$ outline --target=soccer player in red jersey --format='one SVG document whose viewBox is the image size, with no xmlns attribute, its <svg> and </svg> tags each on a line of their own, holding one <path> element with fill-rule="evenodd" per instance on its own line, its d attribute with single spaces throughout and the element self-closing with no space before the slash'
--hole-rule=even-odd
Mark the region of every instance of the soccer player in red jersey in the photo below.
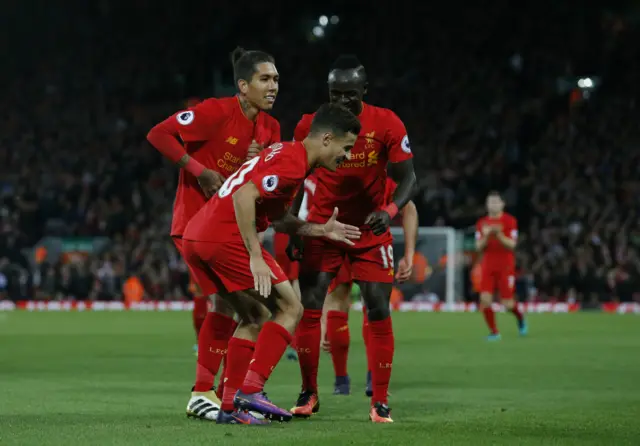
<svg viewBox="0 0 640 446">
<path fill-rule="evenodd" d="M 501 340 L 501 336 L 498 330 L 492 305 L 494 294 L 497 292 L 505 308 L 514 314 L 517 320 L 520 335 L 526 335 L 528 329 L 522 313 L 520 311 L 514 298 L 515 274 L 515 258 L 514 251 L 516 246 L 518 234 L 517 219 L 504 211 L 505 203 L 498 192 L 491 192 L 486 198 L 487 215 L 478 220 L 475 234 L 477 251 L 482 254 L 481 264 L 480 295 L 480 309 L 489 328 L 490 333 L 487 339 L 491 341 Z"/>
<path fill-rule="evenodd" d="M 295 337 L 302 377 L 302 390 L 292 411 L 295 416 L 307 417 L 318 411 L 317 379 L 320 345 L 322 307 L 329 285 L 345 261 L 349 261 L 354 279 L 360 286 L 367 309 L 370 331 L 373 394 L 369 415 L 373 422 L 392 422 L 387 395 L 393 360 L 394 340 L 389 305 L 393 279 L 392 256 L 392 238 L 389 228 L 390 222 L 412 197 L 416 187 L 416 181 L 408 137 L 403 123 L 392 111 L 364 103 L 363 97 L 367 89 L 366 71 L 356 57 L 344 55 L 338 58 L 328 75 L 330 101 L 344 105 L 357 115 L 362 125 L 361 133 L 349 159 L 334 172 L 318 169 L 315 173 L 317 185 L 308 218 L 309 222 L 319 222 L 330 216 L 333 208 L 338 207 L 341 211 L 339 218 L 350 224 L 359 226 L 364 234 L 353 248 L 321 239 L 306 239 L 300 277 L 304 314 Z M 307 134 L 313 115 L 305 115 L 297 125 L 294 135 L 295 140 L 302 140 Z M 398 185 L 390 204 L 385 201 L 386 176 L 391 176 Z"/>
<path fill-rule="evenodd" d="M 288 421 L 292 415 L 270 402 L 263 391 L 265 384 L 291 340 L 303 310 L 299 299 L 281 268 L 259 242 L 258 233 L 265 231 L 272 221 L 276 231 L 325 238 L 349 247 L 360 235 L 359 228 L 336 222 L 338 209 L 322 224 L 305 223 L 287 212 L 299 188 L 310 169 L 320 165 L 333 171 L 352 148 L 360 130 L 360 121 L 344 107 L 328 104 L 316 111 L 309 134 L 302 142 L 277 143 L 246 163 L 221 186 L 218 192 L 189 222 L 183 235 L 185 258 L 199 285 L 205 293 L 217 293 L 232 306 L 240 318 L 240 323 L 229 343 L 227 357 L 228 365 L 222 407 L 218 414 L 218 422 L 222 424 L 263 424 L 264 420 L 256 419 L 249 411 L 259 412 L 269 419 Z"/>
<path fill-rule="evenodd" d="M 150 143 L 169 159 L 181 167 L 173 212 L 171 236 L 177 248 L 184 257 L 182 240 L 185 228 L 188 222 L 217 190 L 228 176 L 235 172 L 249 157 L 257 154 L 256 149 L 280 140 L 280 124 L 264 111 L 272 109 L 278 90 L 279 76 L 272 56 L 261 51 L 248 51 L 238 48 L 231 54 L 238 91 L 236 96 L 218 99 L 208 99 L 186 110 L 177 113 L 155 126 L 147 136 Z M 233 309 L 221 299 L 215 299 L 213 311 L 207 312 L 207 295 L 195 298 L 194 307 L 196 324 L 203 319 L 198 331 L 198 355 L 195 384 L 187 408 L 187 416 L 215 420 L 220 403 L 219 396 L 223 390 L 224 381 L 220 380 L 217 396 L 213 389 L 214 381 L 226 352 L 228 341 L 236 327 Z"/>
<path fill-rule="evenodd" d="M 347 362 L 350 343 L 350 334 L 348 322 L 348 314 L 351 304 L 349 299 L 353 282 L 348 261 L 341 268 L 338 274 L 329 286 L 329 292 L 324 302 L 322 324 L 322 348 L 331 354 L 335 374 L 334 389 L 334 395 L 350 395 L 350 379 L 347 372 Z M 395 276 L 396 282 L 401 283 L 411 278 L 417 237 L 418 225 L 418 216 L 417 209 L 413 201 L 409 201 L 405 207 L 401 210 L 403 231 L 405 236 L 405 245 L 404 254 L 398 263 L 398 267 Z M 369 326 L 366 314 L 366 307 L 363 307 L 363 315 L 362 334 L 367 352 L 367 358 L 369 358 Z M 373 394 L 371 376 L 371 369 L 368 365 L 367 371 L 365 393 L 370 398 Z M 388 178 L 386 194 L 390 202 L 396 186 L 392 179 Z"/>
</svg>

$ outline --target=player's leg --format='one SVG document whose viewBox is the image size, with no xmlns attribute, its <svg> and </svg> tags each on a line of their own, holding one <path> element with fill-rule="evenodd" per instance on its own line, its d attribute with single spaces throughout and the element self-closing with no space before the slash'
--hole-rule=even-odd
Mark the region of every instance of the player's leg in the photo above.
<svg viewBox="0 0 640 446">
<path fill-rule="evenodd" d="M 487 338 L 487 340 L 492 341 L 500 340 L 501 336 L 497 327 L 495 313 L 492 307 L 494 293 L 497 287 L 496 276 L 491 271 L 487 271 L 483 268 L 481 281 L 480 282 L 479 309 L 482 313 L 490 333 Z"/>
<path fill-rule="evenodd" d="M 388 391 L 392 368 L 395 344 L 390 309 L 390 299 L 392 290 L 393 274 L 393 258 L 392 239 L 389 232 L 383 242 L 365 251 L 352 253 L 350 258 L 354 280 L 359 284 L 364 302 L 367 309 L 367 316 L 369 323 L 369 361 L 371 368 L 373 393 L 369 415 L 372 421 L 378 423 L 388 423 L 392 421 L 388 404 Z"/>
<path fill-rule="evenodd" d="M 195 333 L 196 333 L 196 338 L 198 338 L 200 330 L 205 320 L 208 310 L 208 301 L 207 296 L 203 295 L 196 282 L 194 287 L 197 291 L 194 295 L 193 301 L 194 305 L 192 312 L 192 321 Z M 183 241 L 181 237 L 172 237 L 172 238 L 177 250 L 184 260 L 185 257 L 183 250 Z M 197 343 L 194 349 L 197 353 Z M 192 276 L 191 279 L 195 282 Z"/>
<path fill-rule="evenodd" d="M 254 290 L 254 279 L 250 269 L 250 259 L 242 241 L 215 244 L 204 258 L 220 283 L 220 288 L 226 290 L 225 301 L 233 303 L 237 312 L 244 322 L 243 327 L 249 323 L 255 323 L 265 307 L 272 313 L 272 319 L 263 324 L 257 337 L 251 330 L 241 331 L 250 340 L 255 340 L 255 349 L 244 380 L 234 399 L 235 409 L 261 412 L 266 418 L 284 421 L 291 419 L 291 413 L 272 404 L 263 392 L 264 385 L 289 344 L 302 313 L 302 306 L 281 268 L 267 251 L 263 248 L 262 255 L 266 263 L 275 276 L 272 294 L 266 300 Z M 235 363 L 235 349 L 231 349 L 229 361 L 230 365 Z M 233 372 L 228 370 L 229 377 Z M 229 392 L 225 388 L 225 395 Z"/>
<path fill-rule="evenodd" d="M 300 291 L 298 278 L 299 272 L 299 263 L 291 260 L 287 253 L 287 248 L 289 244 L 290 237 L 288 234 L 275 232 L 273 239 L 273 246 L 275 259 L 287 276 L 299 298 L 300 296 Z M 287 359 L 293 361 L 297 361 L 298 357 L 294 344 L 287 347 L 286 355 Z"/>
<path fill-rule="evenodd" d="M 295 342 L 298 354 L 302 380 L 301 390 L 295 405 L 291 411 L 296 417 L 308 417 L 319 410 L 317 378 L 320 354 L 322 308 L 328 288 L 343 261 L 343 255 L 340 249 L 320 239 L 309 239 L 305 240 L 304 257 L 301 267 L 300 279 L 301 299 L 304 310 L 302 318 L 296 332 Z"/>
<path fill-rule="evenodd" d="M 334 395 L 350 395 L 350 381 L 347 369 L 347 364 L 350 341 L 350 334 L 348 322 L 348 313 L 350 305 L 349 298 L 351 286 L 351 274 L 350 269 L 343 274 L 343 267 L 331 285 L 323 306 L 323 347 L 330 352 L 334 368 L 335 379 L 334 386 Z"/>
<path fill-rule="evenodd" d="M 263 416 L 236 410 L 234 403 L 235 395 L 242 385 L 246 376 L 249 366 L 255 352 L 255 348 L 261 326 L 271 317 L 270 311 L 263 305 L 257 305 L 252 297 L 240 292 L 230 295 L 224 295 L 238 313 L 239 322 L 237 328 L 229 341 L 226 359 L 226 371 L 224 381 L 224 390 L 221 407 L 217 420 L 217 424 L 262 424 Z"/>
<path fill-rule="evenodd" d="M 367 370 L 366 379 L 365 394 L 368 398 L 373 396 L 373 387 L 371 373 L 370 351 L 369 349 L 370 345 L 369 340 L 370 336 L 369 323 L 367 315 L 367 309 L 363 300 L 362 303 L 363 318 L 362 327 L 362 334 L 363 340 L 365 347 L 365 351 L 367 359 Z"/>
<path fill-rule="evenodd" d="M 520 336 L 525 336 L 528 332 L 528 326 L 524 317 L 517 304 L 517 300 L 515 297 L 515 276 L 512 272 L 508 272 L 501 275 L 500 279 L 499 294 L 501 299 L 501 303 L 503 304 L 507 311 L 511 312 L 516 318 L 518 328 Z"/>
<path fill-rule="evenodd" d="M 264 386 L 283 355 L 287 347 L 291 342 L 295 331 L 303 311 L 302 306 L 289 282 L 286 280 L 274 285 L 274 289 L 267 301 L 267 306 L 271 309 L 272 319 L 263 325 L 256 341 L 255 351 L 250 363 L 245 379 L 234 401 L 236 408 L 244 410 L 258 411 L 270 419 L 282 421 L 290 421 L 292 414 L 279 408 L 269 401 L 264 393 Z M 265 300 L 254 290 L 245 291 L 258 302 Z"/>
<path fill-rule="evenodd" d="M 233 318 L 226 317 L 226 313 L 234 313 L 225 303 L 224 307 L 218 306 L 213 312 L 209 312 L 199 335 L 199 353 L 196 365 L 196 374 L 195 383 L 187 407 L 187 413 L 189 417 L 215 421 L 221 402 L 214 389 L 214 381 L 225 353 L 228 340 L 228 334 L 234 323 Z M 200 259 L 198 249 L 196 242 L 184 241 L 185 260 L 193 278 L 204 293 L 213 294 L 218 291 L 219 286 L 214 275 Z M 222 340 L 226 338 L 224 347 Z M 222 317 L 215 317 L 218 313 Z"/>
</svg>

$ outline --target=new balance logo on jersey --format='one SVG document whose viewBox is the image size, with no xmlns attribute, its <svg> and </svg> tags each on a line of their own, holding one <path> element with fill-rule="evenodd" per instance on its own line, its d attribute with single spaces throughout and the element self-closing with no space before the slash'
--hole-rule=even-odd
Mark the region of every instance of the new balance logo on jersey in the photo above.
<svg viewBox="0 0 640 446">
<path fill-rule="evenodd" d="M 230 136 L 226 139 L 225 143 L 226 142 L 232 145 L 236 145 L 238 142 L 238 138 L 232 137 L 234 136 Z"/>
</svg>

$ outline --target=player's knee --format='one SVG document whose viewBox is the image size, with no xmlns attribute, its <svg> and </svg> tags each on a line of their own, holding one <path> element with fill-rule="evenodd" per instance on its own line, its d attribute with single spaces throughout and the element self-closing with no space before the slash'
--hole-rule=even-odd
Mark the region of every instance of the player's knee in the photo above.
<svg viewBox="0 0 640 446">
<path fill-rule="evenodd" d="M 510 311 L 512 311 L 514 307 L 514 299 L 501 299 L 501 302 L 506 309 Z"/>
<path fill-rule="evenodd" d="M 218 295 L 211 295 L 210 298 L 213 304 L 212 311 L 222 314 L 229 317 L 233 317 L 235 313 L 234 308 L 222 297 Z"/>
<path fill-rule="evenodd" d="M 367 316 L 370 321 L 377 321 L 387 319 L 390 315 L 389 303 L 392 286 L 391 284 L 374 283 L 369 282 L 360 284 L 367 309 Z"/>
<path fill-rule="evenodd" d="M 332 278 L 333 277 L 325 273 L 311 273 L 300 277 L 300 284 L 302 292 L 301 297 L 302 304 L 305 309 L 322 310 L 327 290 Z"/>
<path fill-rule="evenodd" d="M 483 306 L 488 307 L 486 306 L 491 306 L 492 302 L 492 295 L 489 293 L 484 293 L 484 292 L 480 294 L 480 304 Z"/>
</svg>

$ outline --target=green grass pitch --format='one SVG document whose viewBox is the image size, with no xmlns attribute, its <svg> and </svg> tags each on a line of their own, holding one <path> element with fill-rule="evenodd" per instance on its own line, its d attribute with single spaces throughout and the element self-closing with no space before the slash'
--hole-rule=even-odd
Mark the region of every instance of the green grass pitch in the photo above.
<svg viewBox="0 0 640 446">
<path fill-rule="evenodd" d="M 441 314 L 411 313 L 395 314 L 396 352 L 391 389 L 391 403 L 394 425 L 374 425 L 367 421 L 367 401 L 363 394 L 365 365 L 359 314 L 352 314 L 351 325 L 353 342 L 349 366 L 354 394 L 348 397 L 332 395 L 331 359 L 323 353 L 320 373 L 322 410 L 311 419 L 264 427 L 224 426 L 187 419 L 184 411 L 193 377 L 193 335 L 189 313 L 44 313 L 0 312 L 0 445 L 279 445 L 548 445 L 640 445 L 640 319 L 635 315 L 577 314 L 530 314 L 530 337 L 519 339 L 512 316 L 498 315 L 504 341 L 490 344 L 483 340 L 486 330 L 479 314 Z M 298 364 L 281 361 L 266 389 L 275 403 L 289 409 L 297 396 L 299 379 Z"/>
</svg>

